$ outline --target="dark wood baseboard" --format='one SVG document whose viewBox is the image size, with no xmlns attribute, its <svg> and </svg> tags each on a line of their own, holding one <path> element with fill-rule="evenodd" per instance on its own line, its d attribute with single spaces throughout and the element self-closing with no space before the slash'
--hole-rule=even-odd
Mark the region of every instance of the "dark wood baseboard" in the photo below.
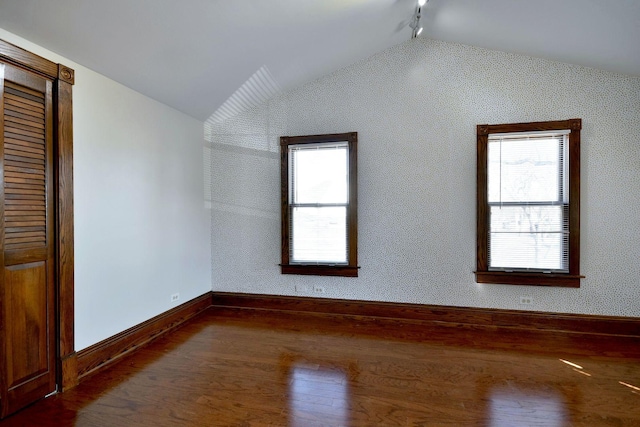
<svg viewBox="0 0 640 427">
<path fill-rule="evenodd" d="M 211 291 L 207 293 L 126 330 L 118 334 L 77 352 L 77 376 L 80 381 L 85 377 L 95 373 L 155 339 L 168 333 L 196 315 L 210 307 L 212 298 Z"/>
<path fill-rule="evenodd" d="M 76 383 L 82 379 L 99 371 L 155 339 L 171 331 L 196 315 L 210 307 L 309 313 L 324 315 L 363 317 L 381 320 L 404 320 L 454 326 L 492 329 L 505 328 L 544 332 L 554 332 L 640 338 L 640 318 L 536 312 L 509 310 L 429 305 L 287 296 L 214 292 L 209 292 L 203 295 L 76 353 L 67 363 L 63 370 L 65 389 L 73 387 Z"/>
<path fill-rule="evenodd" d="M 72 354 L 68 356 L 61 359 L 59 370 L 60 374 L 60 379 L 58 382 L 61 390 L 65 391 L 74 387 L 78 384 L 78 365 L 77 367 L 78 360 L 77 353 L 73 352 Z"/>
<path fill-rule="evenodd" d="M 535 312 L 512 310 L 429 305 L 349 300 L 329 299 L 302 297 L 212 292 L 212 303 L 214 307 L 268 310 L 349 316 L 362 316 L 380 319 L 407 320 L 477 328 L 504 328 L 541 331 L 640 338 L 640 318 Z"/>
</svg>

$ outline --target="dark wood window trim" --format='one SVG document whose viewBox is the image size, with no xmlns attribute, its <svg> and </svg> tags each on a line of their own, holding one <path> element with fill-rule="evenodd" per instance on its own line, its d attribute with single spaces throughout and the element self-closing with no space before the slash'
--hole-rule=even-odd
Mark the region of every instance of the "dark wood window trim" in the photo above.
<svg viewBox="0 0 640 427">
<path fill-rule="evenodd" d="M 0 60 L 23 68 L 39 74 L 53 82 L 54 116 L 54 176 L 56 187 L 56 249 L 57 331 L 58 341 L 57 358 L 59 379 L 58 384 L 60 391 L 77 385 L 77 361 L 74 345 L 74 227 L 73 204 L 73 134 L 72 111 L 72 89 L 75 75 L 74 70 L 61 64 L 57 64 L 5 41 L 0 40 Z"/>
<path fill-rule="evenodd" d="M 281 274 L 294 274 L 328 276 L 358 277 L 357 244 L 357 132 L 350 133 L 297 136 L 284 136 L 280 138 L 281 154 Z M 289 145 L 348 142 L 349 152 L 349 198 L 347 210 L 347 229 L 348 261 L 346 265 L 316 264 L 290 264 L 290 224 L 291 218 L 289 200 Z"/>
<path fill-rule="evenodd" d="M 492 125 L 477 125 L 477 251 L 476 282 L 481 283 L 553 286 L 564 287 L 579 287 L 581 276 L 579 272 L 580 252 L 580 141 L 581 119 L 572 119 L 568 120 Z M 490 214 L 488 202 L 487 186 L 488 172 L 487 168 L 488 150 L 488 139 L 490 134 L 499 133 L 533 132 L 538 131 L 558 131 L 569 130 L 569 145 L 569 273 L 519 272 L 489 271 L 488 266 L 489 244 L 488 237 Z"/>
</svg>

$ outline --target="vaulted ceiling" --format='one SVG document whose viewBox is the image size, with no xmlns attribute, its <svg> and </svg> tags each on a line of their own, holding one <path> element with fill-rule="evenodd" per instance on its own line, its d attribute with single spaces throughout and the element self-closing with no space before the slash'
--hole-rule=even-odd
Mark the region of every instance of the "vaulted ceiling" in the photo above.
<svg viewBox="0 0 640 427">
<path fill-rule="evenodd" d="M 410 39 L 409 25 L 418 0 L 27 0 L 0 0 L 0 27 L 14 33 L 198 119 L 205 120 L 260 69 L 277 89 L 290 89 Z M 640 76 L 640 0 L 430 0 L 423 9 L 424 32 L 420 36 L 572 63 Z"/>
</svg>

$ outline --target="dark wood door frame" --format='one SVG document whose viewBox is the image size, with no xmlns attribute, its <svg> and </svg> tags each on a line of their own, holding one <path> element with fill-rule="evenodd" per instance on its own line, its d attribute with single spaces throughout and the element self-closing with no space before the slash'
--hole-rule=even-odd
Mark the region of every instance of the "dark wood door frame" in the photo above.
<svg viewBox="0 0 640 427">
<path fill-rule="evenodd" d="M 54 126 L 54 165 L 55 221 L 56 301 L 56 337 L 57 345 L 56 356 L 58 377 L 57 382 L 59 392 L 77 385 L 77 359 L 74 347 L 74 233 L 73 202 L 73 145 L 72 112 L 72 86 L 74 82 L 74 70 L 61 64 L 55 63 L 0 39 L 0 60 L 42 75 L 53 82 Z"/>
</svg>

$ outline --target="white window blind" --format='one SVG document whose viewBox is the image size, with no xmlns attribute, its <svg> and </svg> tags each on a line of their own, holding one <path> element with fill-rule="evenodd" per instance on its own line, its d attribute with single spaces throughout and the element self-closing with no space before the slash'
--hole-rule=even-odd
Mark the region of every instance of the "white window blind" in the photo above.
<svg viewBox="0 0 640 427">
<path fill-rule="evenodd" d="M 569 213 L 567 136 L 569 131 L 551 132 L 490 134 L 488 141 L 488 198 L 490 214 L 489 229 L 489 269 L 496 271 L 521 271 L 568 272 Z"/>
<path fill-rule="evenodd" d="M 348 230 L 347 211 L 349 200 L 348 164 L 349 154 L 348 142 L 289 145 L 289 206 L 291 218 L 290 225 L 290 263 L 307 264 L 348 264 Z"/>
</svg>

